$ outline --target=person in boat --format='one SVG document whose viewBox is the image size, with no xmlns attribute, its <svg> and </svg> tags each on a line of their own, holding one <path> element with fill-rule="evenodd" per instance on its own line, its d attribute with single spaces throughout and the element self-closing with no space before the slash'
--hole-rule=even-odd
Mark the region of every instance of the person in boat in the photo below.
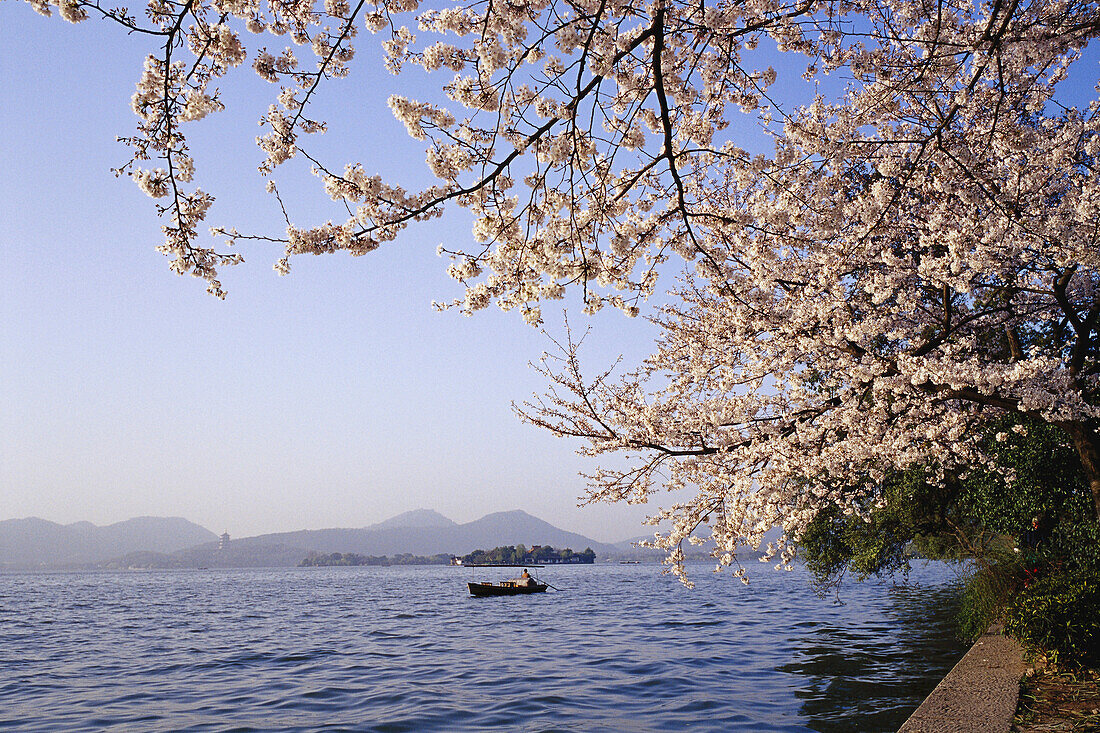
<svg viewBox="0 0 1100 733">
<path fill-rule="evenodd" d="M 518 580 L 517 579 L 517 584 L 523 586 L 531 586 L 536 584 L 533 578 L 531 577 L 526 568 L 524 568 Z"/>
</svg>

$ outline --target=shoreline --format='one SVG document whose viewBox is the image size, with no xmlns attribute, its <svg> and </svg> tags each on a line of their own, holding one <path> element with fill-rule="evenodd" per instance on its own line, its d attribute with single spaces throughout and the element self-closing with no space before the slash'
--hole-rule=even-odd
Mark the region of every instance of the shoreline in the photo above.
<svg viewBox="0 0 1100 733">
<path fill-rule="evenodd" d="M 994 625 L 981 636 L 899 729 L 898 733 L 957 733 L 962 730 L 971 733 L 1007 733 L 1013 724 L 1020 693 L 1020 681 L 1026 669 L 1022 648 L 1017 641 L 1003 635 L 1000 625 Z"/>
</svg>

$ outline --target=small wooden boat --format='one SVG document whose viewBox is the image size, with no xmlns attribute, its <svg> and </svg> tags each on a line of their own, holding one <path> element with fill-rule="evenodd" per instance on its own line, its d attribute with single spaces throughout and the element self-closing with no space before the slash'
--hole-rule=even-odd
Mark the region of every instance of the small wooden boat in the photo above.
<svg viewBox="0 0 1100 733">
<path fill-rule="evenodd" d="M 510 564 L 485 563 L 474 565 L 467 565 L 471 570 L 491 567 L 498 568 L 524 567 L 524 572 L 520 577 L 501 581 L 497 583 L 487 581 L 479 582 L 471 581 L 467 583 L 470 594 L 475 597 L 506 596 L 539 593 L 543 593 L 550 587 L 548 583 L 543 583 L 536 577 L 527 574 L 527 567 L 540 568 L 544 566 L 527 564 L 522 565 Z"/>
<path fill-rule="evenodd" d="M 525 585 L 512 581 L 503 581 L 499 583 L 483 582 L 468 582 L 467 584 L 471 595 L 476 597 L 499 596 L 505 596 L 546 592 L 548 585 L 535 582 Z"/>
</svg>

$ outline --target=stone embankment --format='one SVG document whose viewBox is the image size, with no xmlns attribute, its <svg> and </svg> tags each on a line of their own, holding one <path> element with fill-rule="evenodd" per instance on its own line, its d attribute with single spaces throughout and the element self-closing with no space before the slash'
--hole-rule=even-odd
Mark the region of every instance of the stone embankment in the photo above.
<svg viewBox="0 0 1100 733">
<path fill-rule="evenodd" d="M 980 638 L 901 727 L 898 733 L 1007 733 L 1012 723 L 1019 696 L 1019 682 L 1025 670 L 1021 646 L 1016 641 L 1003 635 L 999 626 L 993 626 Z"/>
</svg>

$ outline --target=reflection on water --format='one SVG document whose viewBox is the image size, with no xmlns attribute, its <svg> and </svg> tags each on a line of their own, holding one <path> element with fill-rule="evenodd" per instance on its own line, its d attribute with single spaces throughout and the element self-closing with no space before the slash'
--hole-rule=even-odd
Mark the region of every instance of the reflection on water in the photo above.
<svg viewBox="0 0 1100 733">
<path fill-rule="evenodd" d="M 690 592 L 652 566 L 593 565 L 547 569 L 543 575 L 563 592 L 472 600 L 466 591 L 467 571 L 443 567 L 286 569 L 109 573 L 0 574 L 0 729 L 7 731 L 320 730 L 383 731 L 574 731 L 578 733 L 662 731 L 729 732 L 894 731 L 962 652 L 949 627 L 951 573 L 941 566 L 915 571 L 913 588 L 853 583 L 844 590 L 844 606 L 812 595 L 805 572 L 777 573 L 761 566 L 748 588 L 703 566 L 692 568 L 698 587 Z"/>
<path fill-rule="evenodd" d="M 889 602 L 869 613 L 882 615 L 882 620 L 853 625 L 842 618 L 802 624 L 806 631 L 794 640 L 793 660 L 776 669 L 807 678 L 793 694 L 803 701 L 800 710 L 810 728 L 821 733 L 849 733 L 853 731 L 896 731 L 918 704 L 929 694 L 944 674 L 960 658 L 966 647 L 958 637 L 955 622 L 959 592 L 957 583 L 935 585 L 890 585 L 883 588 Z M 853 589 L 850 584 L 841 594 L 852 614 L 858 614 L 865 589 Z"/>
</svg>

